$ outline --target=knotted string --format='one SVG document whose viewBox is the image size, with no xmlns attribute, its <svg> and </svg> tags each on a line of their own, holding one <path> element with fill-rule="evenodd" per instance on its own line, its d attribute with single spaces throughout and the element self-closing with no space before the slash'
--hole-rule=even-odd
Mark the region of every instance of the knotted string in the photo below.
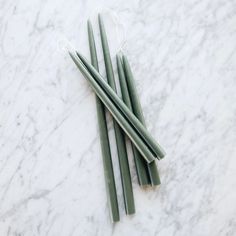
<svg viewBox="0 0 236 236">
<path fill-rule="evenodd" d="M 117 13 L 112 10 L 108 8 L 103 8 L 100 12 L 102 16 L 107 15 L 110 17 L 115 26 L 115 32 L 119 47 L 117 51 L 122 53 L 126 45 L 126 39 L 125 35 L 126 35 L 125 27 Z M 75 49 L 73 45 L 68 39 L 68 38 L 62 35 L 60 35 L 59 39 L 57 42 L 57 49 L 61 55 L 62 53 L 63 55 L 68 54 L 68 51 L 75 51 Z M 97 19 L 98 14 L 97 10 L 94 10 L 94 11 L 90 13 L 90 17 L 88 18 L 94 18 L 95 14 Z"/>
</svg>

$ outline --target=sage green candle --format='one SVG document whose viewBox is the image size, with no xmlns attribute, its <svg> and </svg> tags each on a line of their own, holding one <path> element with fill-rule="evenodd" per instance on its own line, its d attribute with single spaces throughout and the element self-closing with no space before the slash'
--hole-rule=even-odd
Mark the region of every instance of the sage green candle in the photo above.
<svg viewBox="0 0 236 236">
<path fill-rule="evenodd" d="M 133 111 L 136 116 L 144 126 L 145 124 L 145 122 L 141 106 L 137 92 L 133 76 L 127 57 L 126 58 L 123 54 L 123 65 L 125 73 L 125 78 L 128 89 L 128 91 L 130 95 Z M 159 175 L 155 161 L 152 162 L 148 164 L 147 164 L 149 175 L 152 185 L 159 185 L 160 183 L 160 179 Z"/>
<path fill-rule="evenodd" d="M 103 104 L 100 99 L 96 96 L 96 104 L 97 114 L 99 129 L 101 149 L 102 153 L 104 173 L 105 179 L 106 188 L 110 211 L 111 218 L 113 222 L 115 222 L 119 221 L 120 217 L 119 216 L 119 212 L 117 196 L 115 181 L 114 177 L 112 161 L 110 147 L 107 127 L 105 111 L 105 108 Z M 99 71 L 97 56 L 95 43 L 94 39 L 93 30 L 90 21 L 88 21 L 88 34 L 90 51 L 91 61 L 93 66 Z"/>
<path fill-rule="evenodd" d="M 125 204 L 126 214 L 131 214 L 135 213 L 135 209 L 133 193 L 132 185 L 129 166 L 127 153 L 126 149 L 126 145 L 125 138 L 124 134 L 118 123 L 114 120 L 113 120 L 115 135 L 117 147 L 119 161 L 121 178 L 124 200 Z M 101 38 L 103 53 L 106 71 L 107 79 L 108 83 L 113 90 L 117 93 L 115 81 L 114 76 L 113 68 L 110 55 L 108 43 L 104 25 L 103 21 L 100 15 L 99 16 L 99 26 Z"/>
<path fill-rule="evenodd" d="M 134 159 L 138 180 L 140 185 L 143 186 L 150 184 L 149 174 L 148 171 L 147 164 L 143 159 L 141 155 L 133 144 L 131 142 L 132 146 L 133 153 Z M 130 99 L 127 86 L 125 77 L 122 63 L 121 59 L 119 55 L 116 56 L 116 57 L 118 73 L 120 85 L 121 92 L 122 94 L 122 98 L 124 102 L 131 111 L 133 111 L 132 109 L 132 105 Z"/>
<path fill-rule="evenodd" d="M 106 98 L 107 102 L 111 102 L 112 106 L 115 106 L 118 111 L 120 117 L 124 118 L 118 122 L 124 125 L 130 124 L 126 128 L 122 125 L 123 129 L 134 143 L 141 153 L 144 159 L 149 163 L 153 161 L 156 158 L 160 159 L 164 157 L 165 153 L 161 147 L 152 137 L 147 130 L 137 118 L 129 109 L 114 91 L 104 80 L 97 70 L 90 64 L 86 58 L 77 52 L 76 51 L 77 56 L 74 61 L 76 63 L 79 59 L 79 64 L 82 63 L 82 67 L 77 65 L 80 70 L 82 69 L 85 70 L 83 73 L 86 77 L 90 83 L 90 84 L 95 82 L 97 87 L 105 93 Z M 95 92 L 98 89 L 94 90 Z"/>
</svg>

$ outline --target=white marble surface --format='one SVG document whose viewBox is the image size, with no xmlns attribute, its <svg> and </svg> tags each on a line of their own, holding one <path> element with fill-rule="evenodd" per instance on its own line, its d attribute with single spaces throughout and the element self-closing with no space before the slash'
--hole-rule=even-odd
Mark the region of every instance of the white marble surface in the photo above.
<svg viewBox="0 0 236 236">
<path fill-rule="evenodd" d="M 39 0 L 0 0 L 0 190 L 0 236 L 31 236 L 129 235 L 188 236 L 231 236 L 236 235 L 236 48 L 236 2 L 231 0 L 189 0 L 177 1 L 171 0 L 125 1 Z M 120 206 L 121 222 L 114 225 L 110 222 L 106 200 L 105 187 L 98 134 L 94 94 L 71 60 L 62 49 L 66 40 L 88 56 L 88 48 L 86 28 L 86 21 L 89 16 L 95 28 L 100 61 L 103 75 L 104 71 L 96 15 L 99 11 L 103 13 L 113 58 L 116 52 L 121 48 L 127 55 L 135 72 L 135 76 L 149 131 L 165 148 L 168 154 L 159 164 L 162 183 L 161 188 L 143 190 L 139 188 L 132 159 L 130 158 L 137 213 L 131 217 L 125 217 L 117 158 L 113 139 L 112 143 L 115 171 Z M 109 123 L 111 137 L 113 132 Z"/>
</svg>

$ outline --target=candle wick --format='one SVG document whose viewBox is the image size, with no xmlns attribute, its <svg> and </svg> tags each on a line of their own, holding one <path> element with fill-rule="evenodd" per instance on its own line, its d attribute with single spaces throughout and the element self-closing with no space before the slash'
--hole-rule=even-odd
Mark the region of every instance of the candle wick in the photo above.
<svg viewBox="0 0 236 236">
<path fill-rule="evenodd" d="M 72 52 L 71 53 L 76 51 L 74 46 L 73 45 L 67 38 L 63 38 L 63 39 L 58 40 L 57 47 L 59 51 L 63 54 L 68 54 L 68 52 Z"/>
<path fill-rule="evenodd" d="M 101 10 L 101 15 L 105 15 L 106 14 L 110 16 L 115 26 L 115 31 L 116 37 L 118 40 L 119 47 L 117 51 L 119 51 L 123 52 L 124 47 L 125 49 L 126 41 L 126 32 L 124 23 L 121 20 L 118 14 L 113 10 L 109 8 L 103 8 L 103 10 Z"/>
</svg>

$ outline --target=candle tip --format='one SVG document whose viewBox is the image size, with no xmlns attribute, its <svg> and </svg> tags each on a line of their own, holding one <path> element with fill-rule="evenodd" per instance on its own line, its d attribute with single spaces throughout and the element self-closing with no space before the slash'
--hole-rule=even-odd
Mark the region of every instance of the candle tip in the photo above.
<svg viewBox="0 0 236 236">
<path fill-rule="evenodd" d="M 91 20 L 89 18 L 87 21 L 87 25 L 90 26 L 91 26 Z"/>
<path fill-rule="evenodd" d="M 100 14 L 99 12 L 98 17 L 99 24 L 103 24 L 103 21 L 101 13 Z"/>
</svg>

